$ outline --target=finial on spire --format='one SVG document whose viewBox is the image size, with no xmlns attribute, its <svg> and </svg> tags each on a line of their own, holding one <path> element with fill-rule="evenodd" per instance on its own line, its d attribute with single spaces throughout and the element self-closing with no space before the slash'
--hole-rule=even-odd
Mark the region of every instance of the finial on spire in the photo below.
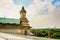
<svg viewBox="0 0 60 40">
<path fill-rule="evenodd" d="M 22 9 L 24 9 L 24 6 L 22 6 Z"/>
<path fill-rule="evenodd" d="M 26 9 L 25 11 L 24 6 L 22 6 L 22 8 L 20 12 L 25 12 L 26 14 Z"/>
</svg>

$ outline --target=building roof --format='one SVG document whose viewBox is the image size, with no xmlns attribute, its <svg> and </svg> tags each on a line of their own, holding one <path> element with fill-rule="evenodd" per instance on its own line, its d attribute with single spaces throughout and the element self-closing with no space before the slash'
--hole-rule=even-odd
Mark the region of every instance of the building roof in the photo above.
<svg viewBox="0 0 60 40">
<path fill-rule="evenodd" d="M 18 19 L 6 18 L 0 18 L 0 23 L 4 23 L 15 24 L 20 24 L 20 20 Z"/>
</svg>

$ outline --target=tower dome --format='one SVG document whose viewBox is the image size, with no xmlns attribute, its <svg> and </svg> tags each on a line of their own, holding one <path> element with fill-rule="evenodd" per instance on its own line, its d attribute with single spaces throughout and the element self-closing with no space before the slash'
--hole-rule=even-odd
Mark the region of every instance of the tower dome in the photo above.
<svg viewBox="0 0 60 40">
<path fill-rule="evenodd" d="M 26 13 L 26 9 L 25 11 L 24 6 L 22 6 L 22 8 L 20 12 L 21 13 L 22 12 Z"/>
</svg>

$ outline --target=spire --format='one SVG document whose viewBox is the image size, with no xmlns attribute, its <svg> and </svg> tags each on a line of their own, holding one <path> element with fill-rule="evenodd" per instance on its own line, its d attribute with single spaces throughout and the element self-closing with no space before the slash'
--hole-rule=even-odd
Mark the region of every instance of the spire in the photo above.
<svg viewBox="0 0 60 40">
<path fill-rule="evenodd" d="M 24 9 L 24 6 L 22 6 L 22 9 Z"/>
<path fill-rule="evenodd" d="M 25 12 L 26 14 L 26 9 L 25 11 L 24 6 L 22 6 L 22 8 L 20 12 Z"/>
</svg>

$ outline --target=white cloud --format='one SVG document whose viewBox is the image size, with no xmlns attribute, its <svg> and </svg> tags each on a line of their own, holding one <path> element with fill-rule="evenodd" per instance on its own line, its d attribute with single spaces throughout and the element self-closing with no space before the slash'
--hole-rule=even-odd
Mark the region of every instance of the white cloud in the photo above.
<svg viewBox="0 0 60 40">
<path fill-rule="evenodd" d="M 46 15 L 40 15 L 37 13 L 47 6 L 48 3 L 47 0 L 43 3 L 41 2 L 39 1 L 41 0 L 36 0 L 38 1 L 34 0 L 32 4 L 28 7 L 27 13 L 29 13 L 28 16 L 29 18 L 30 16 L 30 22 L 31 26 L 35 28 L 36 27 L 42 27 L 45 23 L 41 20 L 46 20 L 46 18 L 49 17 L 46 13 Z M 41 24 L 41 25 L 40 26 L 40 24 Z M 46 23 L 46 25 L 47 25 L 47 24 Z M 46 16 L 47 16 L 47 17 L 46 17 Z"/>
<path fill-rule="evenodd" d="M 43 3 L 39 1 L 41 0 L 36 0 L 38 1 L 34 0 L 32 4 L 30 4 L 27 10 L 27 13 L 30 13 L 28 15 L 32 17 L 32 16 L 35 17 L 33 16 L 38 14 L 38 12 L 39 12 L 48 5 L 47 4 L 46 2 Z"/>
<path fill-rule="evenodd" d="M 58 28 L 60 28 L 54 20 L 55 20 L 53 14 L 54 16 L 53 11 L 54 9 L 55 11 L 55 7 L 51 4 L 52 0 L 45 0 L 45 2 L 41 2 L 40 0 L 35 1 L 37 0 L 34 0 L 32 4 L 31 3 L 27 10 L 28 15 L 27 13 L 31 26 L 34 28 L 49 28 L 47 27 L 54 28 L 56 26 Z M 48 9 L 48 14 L 45 14 L 41 15 L 41 12 L 39 15 L 38 12 L 45 8 L 46 6 Z M 60 12 L 59 11 L 59 13 L 60 13 Z"/>
<path fill-rule="evenodd" d="M 59 24 L 54 21 L 58 21 L 59 22 L 58 20 L 60 19 L 58 19 L 56 20 L 56 18 L 58 18 L 60 16 L 60 14 L 57 14 L 58 11 L 57 11 L 54 13 L 53 10 L 55 10 L 55 7 L 51 3 L 52 0 L 46 0 L 44 2 L 42 2 L 40 0 L 33 0 L 32 4 L 31 4 L 26 9 L 27 10 L 27 17 L 29 19 L 30 24 L 33 28 L 48 28 L 48 27 L 51 27 L 51 28 L 56 26 L 57 27 L 60 28 L 59 26 L 60 26 L 60 25 L 59 25 L 60 23 Z M 21 5 L 19 6 L 19 5 L 16 5 L 14 4 L 13 0 L 0 0 L 0 17 L 4 17 L 4 16 L 8 18 L 19 18 L 20 15 L 19 15 L 19 12 L 21 10 Z M 48 13 L 46 14 L 41 15 L 41 13 L 39 14 L 39 12 L 44 11 L 42 9 L 45 9 L 46 6 L 48 8 Z M 58 15 L 56 16 L 56 15 Z M 59 12 L 60 13 L 60 12 Z M 55 14 L 56 14 L 56 15 Z"/>
<path fill-rule="evenodd" d="M 0 0 L 0 17 L 13 18 L 17 18 L 21 15 L 18 14 L 19 9 L 20 11 L 21 6 L 16 6 L 13 1 L 14 0 Z"/>
</svg>

